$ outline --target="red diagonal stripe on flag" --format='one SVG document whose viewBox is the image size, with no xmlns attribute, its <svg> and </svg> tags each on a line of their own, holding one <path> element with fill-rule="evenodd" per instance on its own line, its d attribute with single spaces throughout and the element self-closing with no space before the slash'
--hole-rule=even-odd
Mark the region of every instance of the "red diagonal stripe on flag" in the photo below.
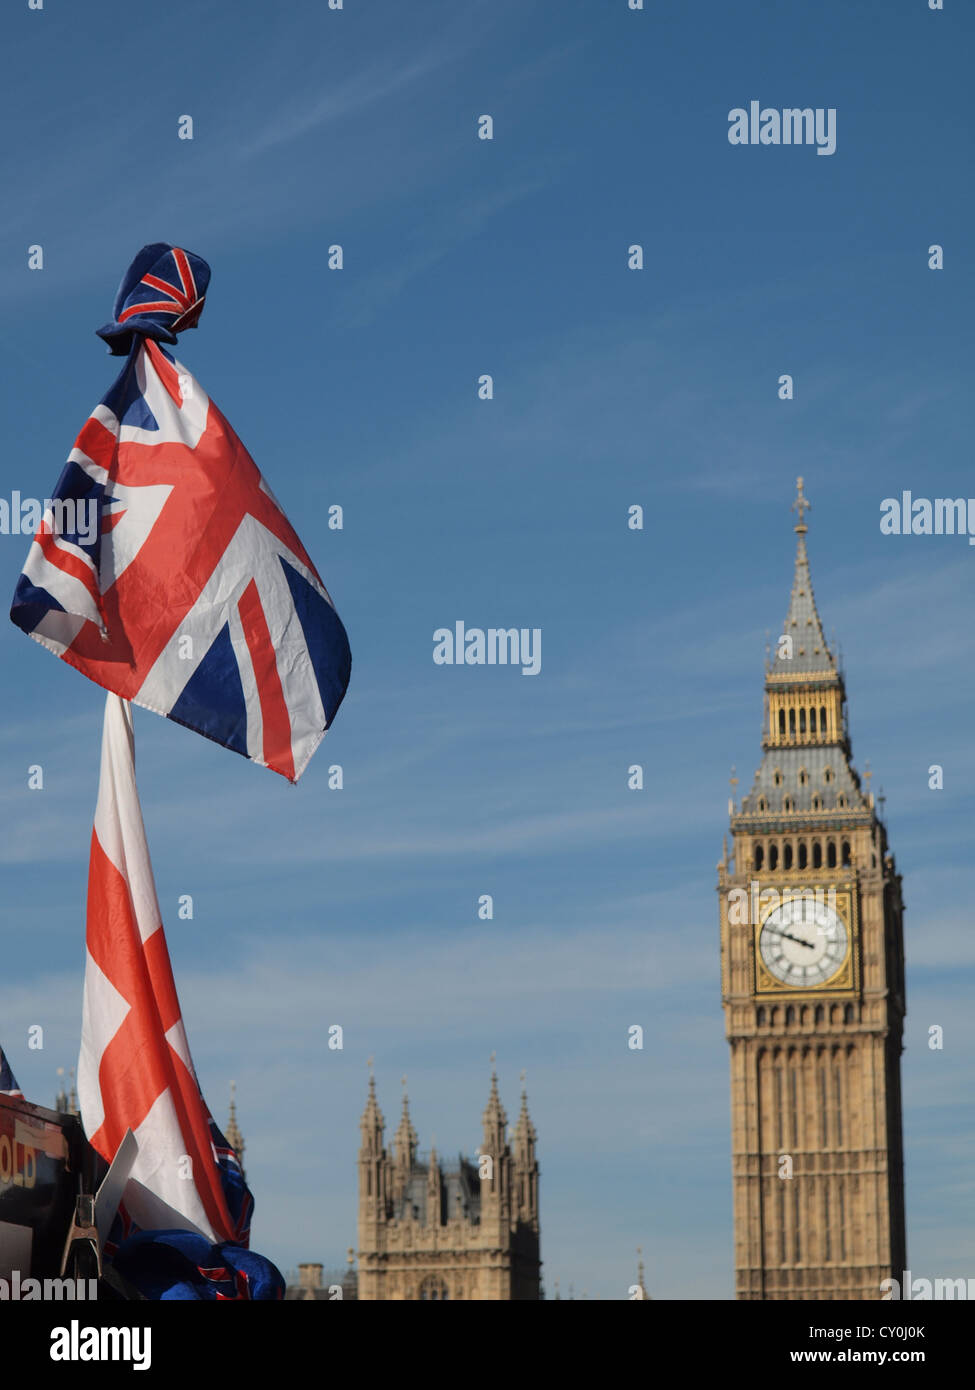
<svg viewBox="0 0 975 1390">
<path fill-rule="evenodd" d="M 98 1072 L 105 1120 L 89 1142 L 110 1163 L 129 1127 L 136 1132 L 160 1096 L 169 1089 L 186 1154 L 191 1159 L 192 1179 L 214 1231 L 223 1239 L 233 1239 L 234 1227 L 226 1204 L 213 1155 L 207 1115 L 195 1077 L 165 1038 L 166 1032 L 181 1020 L 180 1010 L 162 925 L 142 944 L 126 879 L 104 852 L 96 834 L 92 837 L 88 898 L 87 945 L 93 959 L 131 1009 L 102 1052 Z"/>
<path fill-rule="evenodd" d="M 141 282 L 149 287 L 160 290 L 171 295 L 184 311 L 189 306 L 190 301 L 184 290 L 158 277 L 151 275 L 144 275 Z"/>
<path fill-rule="evenodd" d="M 195 281 L 190 264 L 185 252 L 180 248 L 174 246 L 172 254 L 182 284 L 186 307 L 192 303 L 196 293 Z"/>
<path fill-rule="evenodd" d="M 277 666 L 275 653 L 256 582 L 252 579 L 238 602 L 238 609 L 258 688 L 263 724 L 263 754 L 265 762 L 282 769 L 289 778 L 293 779 L 294 773 L 290 718 Z"/>
<path fill-rule="evenodd" d="M 57 543 L 57 538 L 47 522 L 42 522 L 36 533 L 35 539 L 46 560 L 82 583 L 92 597 L 96 605 L 100 604 L 100 590 L 93 566 L 82 558 L 60 547 Z"/>
<path fill-rule="evenodd" d="M 131 1008 L 102 1053 L 98 1067 L 105 1121 L 89 1142 L 111 1162 L 128 1127 L 136 1131 L 163 1090 L 169 1085 L 168 1046 L 159 1047 L 164 1034 L 146 959 L 134 915 L 127 881 L 103 851 L 97 836 L 93 832 L 88 891 L 87 946 L 94 961 Z"/>
</svg>

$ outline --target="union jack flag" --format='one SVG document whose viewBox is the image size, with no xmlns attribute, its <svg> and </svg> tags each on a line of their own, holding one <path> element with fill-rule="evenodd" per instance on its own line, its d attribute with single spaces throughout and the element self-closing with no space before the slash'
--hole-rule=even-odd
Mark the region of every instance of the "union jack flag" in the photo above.
<svg viewBox="0 0 975 1390">
<path fill-rule="evenodd" d="M 14 595 L 11 617 L 25 632 L 107 690 L 187 726 L 296 782 L 334 718 L 348 686 L 351 660 L 346 632 L 315 566 L 248 453 L 227 421 L 189 372 L 158 343 L 138 332 L 121 373 L 80 433 L 31 546 Z M 128 301 L 133 310 L 194 313 L 192 267 L 173 249 L 180 285 L 145 275 L 132 293 L 167 294 L 169 300 Z"/>
<path fill-rule="evenodd" d="M 113 1244 L 137 1230 L 178 1229 L 194 1231 L 211 1240 L 247 1244 L 252 1202 L 234 1153 L 213 1121 L 202 1096 L 189 1051 L 156 894 L 135 779 L 131 707 L 112 693 L 106 699 L 99 790 L 92 837 L 88 890 L 84 1002 L 78 1088 L 82 1121 L 90 1144 L 110 1164 L 130 1128 L 139 1147 L 125 1190 Z"/>
</svg>

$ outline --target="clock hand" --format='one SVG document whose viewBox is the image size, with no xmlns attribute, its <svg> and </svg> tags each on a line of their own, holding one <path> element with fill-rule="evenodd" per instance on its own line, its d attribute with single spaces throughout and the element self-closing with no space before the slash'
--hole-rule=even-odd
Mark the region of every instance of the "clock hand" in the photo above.
<svg viewBox="0 0 975 1390">
<path fill-rule="evenodd" d="M 811 943 L 805 940 L 792 935 L 784 930 L 772 928 L 771 930 L 773 933 L 802 945 L 809 949 L 815 949 L 815 943 Z"/>
</svg>

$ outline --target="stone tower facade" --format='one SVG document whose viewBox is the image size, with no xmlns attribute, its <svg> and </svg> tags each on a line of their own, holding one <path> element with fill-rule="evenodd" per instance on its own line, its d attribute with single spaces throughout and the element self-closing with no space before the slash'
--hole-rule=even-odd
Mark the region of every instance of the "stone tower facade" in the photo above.
<svg viewBox="0 0 975 1390">
<path fill-rule="evenodd" d="M 370 1077 L 368 1100 L 360 1123 L 358 1296 L 359 1300 L 538 1300 L 540 1296 L 540 1246 L 536 1136 L 523 1091 L 520 1115 L 509 1140 L 507 1118 L 499 1098 L 496 1075 L 492 1074 L 489 1098 L 483 1114 L 483 1139 L 474 1161 L 461 1155 L 456 1163 L 446 1166 L 433 1148 L 427 1156 L 419 1154 L 406 1096 L 391 1152 L 384 1147 L 384 1120 L 376 1099 L 374 1079 Z"/>
<path fill-rule="evenodd" d="M 739 1299 L 878 1299 L 883 1278 L 899 1278 L 906 1267 L 900 1073 L 905 1000 L 901 882 L 874 799 L 852 766 L 843 672 L 824 638 L 812 590 L 806 546 L 805 499 L 799 479 L 796 565 L 788 616 L 766 671 L 762 761 L 749 794 L 729 807 L 733 850 L 718 864 L 723 1005 L 730 1052 L 736 1295 Z"/>
</svg>

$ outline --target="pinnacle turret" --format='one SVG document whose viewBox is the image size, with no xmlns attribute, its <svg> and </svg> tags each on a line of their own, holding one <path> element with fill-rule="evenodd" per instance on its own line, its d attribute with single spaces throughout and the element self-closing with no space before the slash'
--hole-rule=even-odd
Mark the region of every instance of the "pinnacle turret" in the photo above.
<svg viewBox="0 0 975 1390">
<path fill-rule="evenodd" d="M 394 1145 L 395 1161 L 398 1167 L 411 1170 L 415 1164 L 418 1140 L 417 1133 L 410 1120 L 408 1096 L 406 1089 L 406 1078 L 403 1077 L 403 1089 L 402 1112 L 399 1125 L 394 1136 Z"/>
<path fill-rule="evenodd" d="M 370 1069 L 368 1096 L 366 1104 L 360 1123 L 363 1151 L 378 1153 L 383 1149 L 382 1140 L 385 1121 L 376 1099 L 374 1075 Z"/>
<path fill-rule="evenodd" d="M 485 1152 L 498 1156 L 503 1150 L 506 1142 L 507 1116 L 499 1097 L 496 1072 L 493 1066 L 493 1053 L 492 1064 L 491 1083 L 488 1101 L 482 1116 Z"/>
<path fill-rule="evenodd" d="M 533 1146 L 537 1138 L 536 1132 L 528 1111 L 526 1091 L 523 1087 L 521 1094 L 521 1105 L 512 1140 L 513 1147 L 517 1152 L 522 1148 Z"/>
</svg>

